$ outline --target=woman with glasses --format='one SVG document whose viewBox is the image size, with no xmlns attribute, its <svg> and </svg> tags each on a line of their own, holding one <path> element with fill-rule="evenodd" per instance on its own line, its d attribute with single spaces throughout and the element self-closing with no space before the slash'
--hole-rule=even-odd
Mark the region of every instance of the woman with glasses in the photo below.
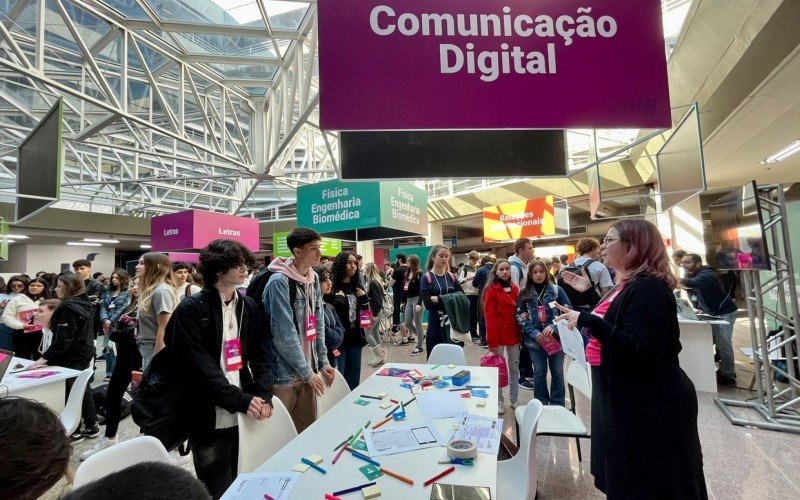
<svg viewBox="0 0 800 500">
<path fill-rule="evenodd" d="M 103 343 L 103 349 L 105 354 L 106 368 L 106 380 L 110 379 L 114 369 L 115 360 L 116 356 L 113 347 L 109 347 L 110 333 L 112 327 L 116 327 L 117 321 L 127 309 L 131 300 L 128 291 L 130 276 L 127 272 L 121 269 L 117 269 L 111 274 L 109 286 L 103 293 L 100 298 L 100 320 L 104 334 Z"/>
<path fill-rule="evenodd" d="M 139 285 L 140 297 L 138 307 L 138 329 L 137 342 L 142 358 L 142 370 L 146 369 L 154 355 L 164 347 L 164 333 L 168 322 L 178 302 L 178 297 L 176 293 L 176 284 L 173 279 L 170 260 L 166 255 L 154 252 L 149 252 L 142 255 L 136 267 L 135 277 L 139 279 Z"/>
<path fill-rule="evenodd" d="M 13 349 L 18 357 L 35 360 L 39 357 L 38 348 L 41 342 L 42 336 L 41 328 L 33 323 L 33 313 L 37 308 L 40 300 L 52 298 L 44 280 L 39 278 L 29 281 L 21 281 L 25 279 L 20 276 L 13 276 L 10 281 L 10 286 L 16 295 L 7 305 L 3 313 L 3 323 L 12 330 L 13 344 Z"/>
<path fill-rule="evenodd" d="M 573 311 L 562 305 L 556 306 L 563 312 L 556 320 L 567 319 L 568 326 L 588 328 L 592 336 L 586 352 L 592 372 L 592 446 L 591 469 L 597 487 L 611 498 L 666 498 L 707 499 L 697 424 L 698 405 L 694 386 L 679 365 L 678 354 L 681 349 L 676 301 L 672 292 L 678 283 L 671 271 L 665 247 L 658 229 L 651 223 L 643 220 L 631 219 L 618 221 L 609 230 L 601 248 L 606 264 L 617 271 L 617 283 L 591 312 Z M 587 277 L 569 273 L 564 279 L 577 290 L 588 289 L 592 284 Z"/>
</svg>

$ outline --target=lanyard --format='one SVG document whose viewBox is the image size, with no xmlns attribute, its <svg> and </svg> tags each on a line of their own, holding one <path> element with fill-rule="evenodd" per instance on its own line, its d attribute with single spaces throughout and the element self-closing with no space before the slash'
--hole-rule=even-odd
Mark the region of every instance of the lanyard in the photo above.
<svg viewBox="0 0 800 500">
<path fill-rule="evenodd" d="M 449 280 L 447 280 L 447 275 L 446 273 L 443 277 L 445 280 L 445 286 L 444 291 L 443 291 L 439 281 L 439 276 L 434 273 L 431 270 L 431 273 L 433 276 L 438 288 L 440 296 L 449 293 Z"/>
</svg>

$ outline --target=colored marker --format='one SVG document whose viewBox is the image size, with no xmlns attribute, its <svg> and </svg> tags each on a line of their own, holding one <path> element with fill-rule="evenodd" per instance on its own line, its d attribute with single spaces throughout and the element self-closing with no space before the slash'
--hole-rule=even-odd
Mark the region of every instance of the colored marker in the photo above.
<svg viewBox="0 0 800 500">
<path fill-rule="evenodd" d="M 335 452 L 336 451 L 341 447 L 347 444 L 352 437 L 352 435 L 351 435 L 341 443 L 335 447 L 333 451 Z"/>
<path fill-rule="evenodd" d="M 374 482 L 367 483 L 357 486 L 342 490 L 337 491 L 332 494 L 334 496 L 339 496 L 345 494 L 350 493 L 361 490 L 364 488 L 375 485 L 377 483 L 373 481 Z"/>
<path fill-rule="evenodd" d="M 470 389 L 482 388 L 489 389 L 491 388 L 491 386 L 481 385 L 467 385 L 466 387 Z"/>
<path fill-rule="evenodd" d="M 438 364 L 434 366 L 431 370 L 434 370 L 441 366 L 442 365 Z"/>
<path fill-rule="evenodd" d="M 393 418 L 390 413 L 390 416 L 389 416 L 377 423 L 373 426 L 372 427 L 373 430 L 378 428 L 382 426 L 388 422 Z"/>
<path fill-rule="evenodd" d="M 414 481 L 409 478 L 406 477 L 389 470 L 383 467 L 380 467 L 379 470 L 385 474 L 389 476 L 393 477 L 403 482 L 413 486 L 414 485 Z"/>
<path fill-rule="evenodd" d="M 394 404 L 399 404 L 399 401 L 398 401 L 394 399 L 390 399 L 390 402 Z"/>
<path fill-rule="evenodd" d="M 343 500 L 339 497 L 331 494 L 326 493 L 325 496 L 325 500 Z"/>
<path fill-rule="evenodd" d="M 415 401 L 416 399 L 416 397 L 414 396 L 408 401 L 404 403 L 404 406 L 406 406 Z"/>
<path fill-rule="evenodd" d="M 387 413 L 386 418 L 389 418 L 394 412 L 398 410 L 400 406 L 398 405 L 397 404 L 391 411 Z"/>
<path fill-rule="evenodd" d="M 302 456 L 301 460 L 304 464 L 308 465 L 316 470 L 321 473 L 326 474 L 326 471 L 313 462 Z"/>
<path fill-rule="evenodd" d="M 361 394 L 360 396 L 361 398 L 365 398 L 377 400 L 381 400 L 382 398 L 376 396 Z"/>
<path fill-rule="evenodd" d="M 463 387 L 461 388 L 455 388 L 449 389 L 450 392 L 461 391 L 467 391 L 471 389 L 467 387 Z"/>
<path fill-rule="evenodd" d="M 365 429 L 370 425 L 371 421 L 372 420 L 368 420 L 364 427 Z"/>
<path fill-rule="evenodd" d="M 370 463 L 376 466 L 376 467 L 380 467 L 380 463 L 376 461 L 370 457 L 359 452 L 349 447 L 348 446 L 348 451 L 355 457 Z"/>
<path fill-rule="evenodd" d="M 275 500 L 275 498 L 266 493 L 264 495 L 264 500 Z"/>
<path fill-rule="evenodd" d="M 434 482 L 442 478 L 451 473 L 455 470 L 455 466 L 451 466 L 435 476 L 427 480 L 423 483 L 424 487 L 428 486 Z"/>
</svg>

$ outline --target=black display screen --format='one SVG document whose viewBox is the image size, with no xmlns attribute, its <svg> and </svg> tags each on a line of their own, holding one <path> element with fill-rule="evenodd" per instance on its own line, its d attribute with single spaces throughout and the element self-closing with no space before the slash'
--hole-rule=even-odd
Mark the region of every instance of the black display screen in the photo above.
<svg viewBox="0 0 800 500">
<path fill-rule="evenodd" d="M 16 221 L 18 222 L 35 214 L 52 204 L 58 199 L 60 192 L 62 151 L 63 149 L 61 125 L 62 116 L 61 109 L 61 100 L 53 107 L 18 147 L 17 178 L 17 190 L 18 196 L 16 206 Z M 50 199 L 25 198 L 25 195 L 45 197 Z"/>
<path fill-rule="evenodd" d="M 709 211 L 715 242 L 715 258 L 719 270 L 740 270 L 744 269 L 767 270 L 771 269 L 761 209 L 755 181 L 751 181 L 710 204 Z"/>
</svg>

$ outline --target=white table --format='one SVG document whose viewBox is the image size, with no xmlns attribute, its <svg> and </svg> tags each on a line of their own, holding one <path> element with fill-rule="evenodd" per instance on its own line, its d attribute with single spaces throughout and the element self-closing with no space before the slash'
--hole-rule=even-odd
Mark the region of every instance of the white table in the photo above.
<svg viewBox="0 0 800 500">
<path fill-rule="evenodd" d="M 0 383 L 0 396 L 17 396 L 41 402 L 57 413 L 59 413 L 64 409 L 66 380 L 77 377 L 80 371 L 62 367 L 44 367 L 39 370 L 57 371 L 58 373 L 39 379 L 27 378 L 18 378 L 24 372 L 13 374 L 9 372 L 19 370 L 14 368 L 18 363 L 28 367 L 34 361 L 14 357 L 5 375 Z"/>
<path fill-rule="evenodd" d="M 325 458 L 321 466 L 328 473 L 324 475 L 312 469 L 302 474 L 292 492 L 291 500 L 323 499 L 325 494 L 370 482 L 358 469 L 367 464 L 345 451 L 334 466 L 331 462 L 334 456 L 333 448 L 371 419 L 370 428 L 385 417 L 389 410 L 380 408 L 380 401 L 372 400 L 365 408 L 353 403 L 361 394 L 376 395 L 387 391 L 390 399 L 408 401 L 412 396 L 409 390 L 399 387 L 402 378 L 378 376 L 376 372 L 259 468 L 256 472 L 288 472 L 304 457 L 315 454 Z M 411 486 L 385 474 L 375 480 L 381 491 L 380 500 L 398 499 L 406 500 L 430 498 L 431 487 L 424 487 L 422 483 L 450 466 L 436 463 L 447 458 L 446 448 L 439 446 L 421 450 L 375 458 L 383 467 L 413 480 L 415 484 Z M 469 398 L 464 400 L 469 413 L 497 418 L 497 369 L 469 366 L 449 369 L 445 364 L 432 371 L 433 365 L 418 364 L 390 363 L 383 367 L 414 368 L 424 374 L 451 375 L 465 368 L 472 374 L 468 385 L 489 385 L 486 407 L 478 408 L 475 403 L 481 398 Z M 497 457 L 480 452 L 472 469 L 456 464 L 456 470 L 438 481 L 444 484 L 453 484 L 490 487 L 493 499 L 498 498 L 496 490 Z M 416 401 L 406 407 L 407 419 L 397 422 L 391 421 L 380 429 L 424 422 Z M 429 421 L 446 441 L 452 431 L 452 418 Z M 359 493 L 344 495 L 345 498 L 363 498 Z"/>
<path fill-rule="evenodd" d="M 681 351 L 679 355 L 679 363 L 681 367 L 692 381 L 697 391 L 717 393 L 716 370 L 714 357 L 712 325 L 728 324 L 723 320 L 705 321 L 691 320 L 679 317 Z"/>
</svg>

